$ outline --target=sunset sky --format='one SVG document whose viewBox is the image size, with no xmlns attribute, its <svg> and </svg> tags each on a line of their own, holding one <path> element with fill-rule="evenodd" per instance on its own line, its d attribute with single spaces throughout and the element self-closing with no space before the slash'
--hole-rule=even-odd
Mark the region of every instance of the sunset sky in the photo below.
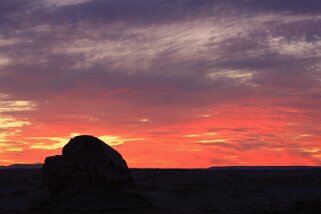
<svg viewBox="0 0 321 214">
<path fill-rule="evenodd" d="M 0 166 L 16 163 L 41 163 L 46 156 L 58 154 L 71 137 L 81 134 L 96 135 L 121 153 L 130 167 L 179 167 L 188 168 L 233 165 L 321 165 L 321 0 L 133 0 L 0 0 Z"/>
</svg>

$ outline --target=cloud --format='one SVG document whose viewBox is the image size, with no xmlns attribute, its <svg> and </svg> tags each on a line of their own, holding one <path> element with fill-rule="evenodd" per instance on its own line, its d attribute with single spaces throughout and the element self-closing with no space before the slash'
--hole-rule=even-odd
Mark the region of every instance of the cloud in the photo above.
<svg viewBox="0 0 321 214">
<path fill-rule="evenodd" d="M 321 133 L 319 128 L 320 110 L 321 59 L 320 52 L 321 30 L 320 2 L 315 0 L 307 2 L 302 0 L 270 1 L 239 1 L 207 0 L 161 1 L 119 0 L 93 1 L 80 0 L 60 1 L 56 0 L 34 1 L 23 1 L 11 0 L 0 5 L 0 26 L 3 30 L 0 35 L 0 108 L 5 135 L 1 140 L 7 144 L 22 143 L 24 138 L 65 138 L 74 132 L 93 132 L 99 136 L 118 136 L 114 144 L 124 143 L 126 139 L 142 139 L 148 148 L 150 139 L 172 142 L 176 140 L 183 140 L 186 151 L 200 151 L 207 155 L 206 163 L 210 164 L 213 148 L 230 151 L 223 154 L 229 157 L 236 155 L 241 157 L 235 161 L 249 162 L 247 152 L 257 149 L 280 152 L 284 155 L 284 164 L 292 155 L 313 162 L 317 154 L 302 151 L 318 148 L 317 144 Z M 302 134 L 311 134 L 313 140 L 304 142 L 294 138 Z M 33 143 L 29 141 L 21 147 L 27 152 Z M 53 141 L 47 142 L 43 146 L 52 146 Z M 225 139 L 228 144 L 214 142 Z M 168 149 L 180 149 L 171 144 Z M 212 130 L 216 135 L 207 135 Z M 12 145 L 11 150 L 19 147 Z M 134 143 L 130 141 L 122 146 Z M 204 152 L 205 147 L 211 152 Z"/>
<path fill-rule="evenodd" d="M 204 139 L 206 140 L 201 140 L 197 141 L 197 143 L 204 144 L 215 144 L 217 143 L 228 144 L 225 139 Z"/>
<path fill-rule="evenodd" d="M 0 67 L 6 65 L 10 63 L 10 59 L 6 57 L 2 56 L 0 56 Z"/>
<path fill-rule="evenodd" d="M 54 6 L 57 7 L 61 7 L 75 5 L 82 4 L 90 1 L 92 0 L 43 0 L 42 2 L 46 7 L 50 7 Z"/>
</svg>

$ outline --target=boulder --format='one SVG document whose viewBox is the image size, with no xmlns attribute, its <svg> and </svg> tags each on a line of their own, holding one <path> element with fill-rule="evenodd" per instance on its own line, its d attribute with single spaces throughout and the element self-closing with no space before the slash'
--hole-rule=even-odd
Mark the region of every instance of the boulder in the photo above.
<svg viewBox="0 0 321 214">
<path fill-rule="evenodd" d="M 92 136 L 84 135 L 72 138 L 64 147 L 62 151 L 62 155 L 47 157 L 43 166 L 42 171 L 45 184 L 50 194 L 50 201 L 46 206 L 50 205 L 53 209 L 73 211 L 88 211 L 145 207 L 151 205 L 145 199 L 138 194 L 134 184 L 133 178 L 131 173 L 127 166 L 126 162 L 118 152 L 99 139 Z"/>
</svg>

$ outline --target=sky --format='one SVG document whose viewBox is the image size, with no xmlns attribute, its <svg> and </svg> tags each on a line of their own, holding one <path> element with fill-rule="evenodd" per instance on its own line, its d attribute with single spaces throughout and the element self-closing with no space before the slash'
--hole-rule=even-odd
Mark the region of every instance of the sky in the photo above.
<svg viewBox="0 0 321 214">
<path fill-rule="evenodd" d="M 130 167 L 187 168 L 201 168 L 213 166 L 246 165 L 321 165 L 321 0 L 315 0 L 153 0 L 0 0 L 0 166 L 16 163 L 41 163 L 46 156 L 61 154 L 62 148 L 71 137 L 82 134 L 96 135 L 121 153 Z"/>
</svg>

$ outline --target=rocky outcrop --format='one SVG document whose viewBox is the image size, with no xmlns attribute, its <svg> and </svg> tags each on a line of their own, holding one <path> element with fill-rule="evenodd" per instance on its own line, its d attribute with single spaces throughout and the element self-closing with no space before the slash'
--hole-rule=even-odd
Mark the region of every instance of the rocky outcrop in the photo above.
<svg viewBox="0 0 321 214">
<path fill-rule="evenodd" d="M 47 157 L 42 170 L 45 184 L 50 192 L 50 200 L 48 204 L 53 208 L 59 210 L 86 211 L 116 209 L 122 209 L 149 206 L 149 203 L 137 194 L 131 173 L 127 166 L 126 162 L 118 152 L 97 138 L 92 136 L 85 135 L 72 138 L 65 146 L 62 151 L 62 155 Z"/>
</svg>

